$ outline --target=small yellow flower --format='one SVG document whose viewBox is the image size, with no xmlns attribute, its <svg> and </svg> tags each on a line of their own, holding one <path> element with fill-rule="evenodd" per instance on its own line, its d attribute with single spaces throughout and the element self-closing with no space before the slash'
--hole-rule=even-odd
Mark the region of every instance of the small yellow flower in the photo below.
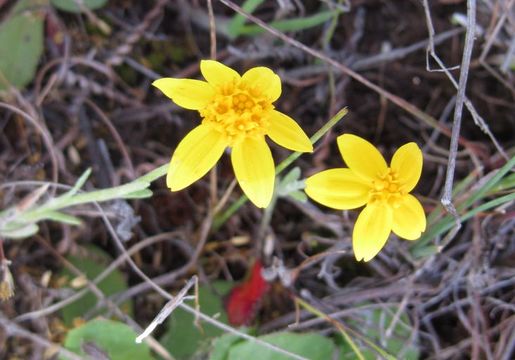
<svg viewBox="0 0 515 360">
<path fill-rule="evenodd" d="M 423 161 L 422 153 L 419 147 L 413 142 L 404 145 L 395 152 L 389 168 L 381 153 L 369 142 L 357 136 L 349 134 L 345 134 L 338 137 L 337 141 L 339 149 L 348 167 L 325 170 L 307 179 L 305 193 L 314 200 L 329 207 L 341 210 L 353 209 L 366 205 L 358 217 L 353 232 L 353 247 L 356 260 L 370 261 L 382 249 L 392 231 L 400 237 L 409 240 L 417 240 L 426 227 L 426 218 L 421 203 L 410 193 L 420 179 Z"/>
<path fill-rule="evenodd" d="M 199 111 L 203 122 L 186 135 L 176 148 L 171 160 L 167 176 L 167 186 L 173 191 L 180 191 L 205 175 L 218 161 L 227 147 L 231 148 L 231 160 L 236 177 L 243 191 L 257 207 L 267 207 L 272 198 L 275 178 L 275 167 L 271 152 L 265 140 L 265 134 L 280 145 L 293 151 L 312 152 L 313 148 L 308 137 L 296 122 L 288 116 L 274 109 L 273 102 L 277 100 L 281 93 L 281 80 L 272 70 L 265 67 L 256 67 L 249 70 L 241 76 L 234 70 L 216 61 L 203 59 L 200 64 L 201 73 L 207 81 L 188 79 L 164 78 L 154 81 L 153 85 L 180 106 L 184 108 Z"/>
</svg>

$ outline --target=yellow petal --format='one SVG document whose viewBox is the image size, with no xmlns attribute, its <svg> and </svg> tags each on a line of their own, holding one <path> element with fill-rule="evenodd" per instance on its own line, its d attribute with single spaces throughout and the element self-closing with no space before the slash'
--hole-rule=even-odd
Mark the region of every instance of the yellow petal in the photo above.
<svg viewBox="0 0 515 360">
<path fill-rule="evenodd" d="M 200 69 L 202 74 L 209 84 L 215 86 L 221 85 L 228 82 L 232 82 L 241 79 L 240 75 L 234 70 L 227 66 L 217 61 L 213 60 L 202 60 L 200 64 Z"/>
<path fill-rule="evenodd" d="M 282 113 L 275 110 L 272 110 L 270 117 L 270 125 L 267 134 L 274 142 L 290 150 L 302 152 L 313 152 L 313 147 L 309 139 L 297 122 L 290 117 Z"/>
<path fill-rule="evenodd" d="M 397 150 L 393 156 L 391 163 L 391 168 L 398 174 L 400 183 L 403 184 L 403 191 L 410 192 L 415 187 L 420 178 L 422 170 L 423 160 L 422 152 L 416 143 L 412 142 L 404 145 Z"/>
<path fill-rule="evenodd" d="M 217 131 L 206 125 L 199 125 L 187 134 L 179 144 L 173 154 L 168 171 L 167 178 L 167 186 L 173 191 L 178 191 L 188 186 L 202 177 L 212 168 L 222 155 L 227 144 L 222 135 Z"/>
<path fill-rule="evenodd" d="M 407 240 L 414 240 L 418 239 L 426 228 L 426 218 L 423 207 L 418 200 L 412 194 L 408 194 L 403 197 L 400 207 L 393 209 L 393 221 L 392 230 L 398 236 Z"/>
<path fill-rule="evenodd" d="M 263 208 L 268 206 L 272 198 L 274 188 L 275 174 L 275 168 L 271 152 L 263 137 L 263 138 L 248 138 L 237 144 L 232 149 L 231 159 L 237 180 L 246 196 L 258 207 Z"/>
<path fill-rule="evenodd" d="M 338 147 L 347 166 L 359 176 L 368 180 L 372 180 L 378 176 L 384 174 L 387 170 L 387 165 L 381 153 L 371 143 L 360 137 L 350 134 L 344 134 L 337 138 Z"/>
<path fill-rule="evenodd" d="M 153 81 L 152 85 L 156 87 L 177 104 L 177 105 L 187 109 L 196 110 L 203 109 L 212 99 L 215 93 L 213 87 L 206 82 L 198 80 L 188 79 L 164 78 Z"/>
<path fill-rule="evenodd" d="M 353 232 L 353 248 L 355 256 L 358 261 L 363 260 L 368 261 L 375 257 L 384 246 L 392 229 L 392 212 L 389 206 L 382 203 L 376 203 L 367 205 L 357 218 Z"/>
<path fill-rule="evenodd" d="M 324 205 L 332 208 L 341 210 L 352 209 L 362 206 L 367 202 L 368 194 L 370 187 L 360 178 L 349 169 L 343 168 L 326 170 L 316 174 L 306 179 L 306 186 L 305 191 L 308 196 L 314 200 Z"/>
<path fill-rule="evenodd" d="M 259 90 L 268 97 L 271 102 L 272 102 L 278 99 L 281 93 L 281 81 L 278 75 L 274 73 L 271 69 L 264 67 L 256 67 L 250 69 L 242 75 L 242 79 L 244 83 Z"/>
</svg>

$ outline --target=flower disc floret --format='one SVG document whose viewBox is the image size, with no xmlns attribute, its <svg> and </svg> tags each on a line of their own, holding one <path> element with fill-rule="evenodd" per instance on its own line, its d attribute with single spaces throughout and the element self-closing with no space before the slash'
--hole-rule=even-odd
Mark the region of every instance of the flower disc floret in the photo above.
<svg viewBox="0 0 515 360">
<path fill-rule="evenodd" d="M 189 132 L 178 145 L 172 156 L 167 176 L 167 186 L 173 191 L 180 191 L 205 175 L 217 162 L 227 147 L 231 148 L 231 159 L 236 177 L 243 191 L 257 207 L 267 207 L 272 198 L 275 179 L 275 167 L 271 152 L 265 140 L 265 135 L 280 145 L 293 151 L 312 152 L 312 144 L 300 126 L 290 117 L 276 110 L 273 104 L 281 94 L 281 79 L 271 70 L 265 67 L 254 67 L 240 76 L 236 71 L 216 61 L 205 60 L 200 62 L 200 69 L 206 81 L 189 79 L 164 78 L 156 80 L 153 84 L 178 105 L 185 108 L 198 111 L 202 119 L 202 123 Z"/>
<path fill-rule="evenodd" d="M 399 175 L 393 170 L 389 168 L 386 173 L 378 175 L 376 179 L 372 180 L 372 185 L 369 191 L 367 203 L 373 203 L 382 202 L 386 203 L 394 208 L 399 208 L 403 196 L 407 194 L 402 184 L 399 179 Z"/>
<path fill-rule="evenodd" d="M 211 102 L 203 109 L 199 110 L 200 114 L 203 119 L 202 123 L 212 127 L 223 135 L 231 147 L 248 137 L 255 137 L 264 136 L 268 131 L 270 123 L 270 116 L 274 107 L 271 100 L 260 89 L 255 86 L 249 85 L 242 81 L 232 81 L 215 87 L 215 94 Z"/>
<path fill-rule="evenodd" d="M 326 170 L 312 176 L 306 180 L 306 193 L 314 200 L 329 207 L 342 210 L 353 209 L 366 205 L 358 217 L 353 232 L 353 247 L 356 259 L 368 261 L 375 257 L 385 244 L 392 230 L 399 237 L 409 240 L 414 240 L 419 238 L 426 227 L 426 218 L 422 206 L 418 200 L 409 193 L 415 186 L 421 175 L 423 158 L 420 148 L 414 143 L 409 143 L 396 150 L 389 167 L 379 152 L 372 144 L 361 138 L 347 133 L 337 138 L 339 148 L 343 158 L 347 164 L 348 168 Z"/>
</svg>

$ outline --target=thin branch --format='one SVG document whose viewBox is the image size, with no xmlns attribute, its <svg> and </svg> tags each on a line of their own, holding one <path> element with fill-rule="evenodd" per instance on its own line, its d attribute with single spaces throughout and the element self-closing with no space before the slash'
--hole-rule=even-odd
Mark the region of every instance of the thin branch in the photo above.
<svg viewBox="0 0 515 360">
<path fill-rule="evenodd" d="M 449 157 L 443 195 L 441 199 L 441 203 L 446 209 L 455 219 L 455 227 L 448 234 L 444 240 L 444 245 L 451 241 L 461 227 L 461 221 L 456 209 L 452 201 L 452 194 L 456 162 L 456 156 L 458 149 L 458 140 L 460 132 L 463 111 L 463 107 L 465 100 L 465 94 L 472 52 L 475 38 L 476 12 L 476 4 L 475 0 L 467 0 L 467 29 L 465 37 L 465 42 L 460 72 L 459 84 L 458 89 L 454 114 L 450 147 L 450 153 Z"/>
<path fill-rule="evenodd" d="M 440 68 L 439 70 L 443 72 L 459 92 L 462 76 L 460 71 L 460 84 L 456 81 L 450 71 L 458 67 L 448 68 L 446 66 L 436 53 L 435 46 L 436 39 L 434 27 L 431 19 L 431 15 L 428 0 L 423 0 L 423 4 L 429 37 L 429 41 L 426 54 L 426 67 L 427 71 L 435 71 L 430 69 L 429 62 L 427 55 L 428 53 L 434 59 Z M 475 124 L 488 136 L 499 153 L 507 160 L 510 159 L 491 131 L 485 120 L 481 117 L 469 99 L 468 99 L 464 93 L 464 104 L 474 120 Z M 470 36 L 475 37 L 475 21 L 473 32 Z M 468 24 L 466 34 L 470 33 L 470 28 Z M 467 40 L 467 34 L 466 36 L 466 42 Z"/>
<path fill-rule="evenodd" d="M 86 359 L 64 348 L 58 344 L 50 341 L 21 327 L 12 321 L 6 318 L 0 314 L 0 324 L 5 330 L 8 336 L 16 336 L 24 338 L 29 340 L 45 348 L 52 348 L 57 349 L 60 355 L 64 356 L 69 359 L 74 360 L 84 360 Z"/>
</svg>

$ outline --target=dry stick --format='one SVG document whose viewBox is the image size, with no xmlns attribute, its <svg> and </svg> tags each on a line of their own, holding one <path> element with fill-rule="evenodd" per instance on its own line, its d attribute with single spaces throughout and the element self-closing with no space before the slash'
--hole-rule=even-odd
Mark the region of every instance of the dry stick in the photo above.
<svg viewBox="0 0 515 360">
<path fill-rule="evenodd" d="M 430 39 L 425 39 L 415 43 L 404 47 L 394 48 L 389 51 L 380 53 L 363 58 L 352 63 L 351 68 L 356 71 L 363 70 L 367 70 L 386 62 L 402 59 L 412 53 L 421 49 L 426 49 L 430 44 Z M 434 36 L 433 41 L 434 44 L 439 44 L 465 31 L 461 28 L 454 28 Z"/>
<path fill-rule="evenodd" d="M 17 322 L 20 322 L 37 318 L 49 315 L 74 302 L 85 296 L 89 292 L 89 288 L 86 287 L 67 298 L 63 300 L 43 308 L 22 314 L 13 319 Z M 166 240 L 169 237 L 173 236 L 177 232 L 169 232 L 167 233 L 162 233 L 145 239 L 137 243 L 127 250 L 127 254 L 130 256 L 144 248 L 158 242 Z M 125 257 L 122 255 L 116 259 L 94 279 L 90 281 L 92 284 L 96 285 L 102 281 L 125 261 Z"/>
<path fill-rule="evenodd" d="M 51 342 L 37 334 L 35 334 L 21 327 L 12 321 L 6 318 L 0 314 L 0 324 L 5 330 L 8 336 L 17 336 L 25 338 L 34 342 L 45 348 L 54 348 L 63 356 L 69 359 L 74 360 L 83 360 L 86 359 L 64 348 L 58 344 Z"/>
<path fill-rule="evenodd" d="M 208 0 L 207 2 L 208 8 L 209 21 L 210 35 L 210 55 L 212 60 L 216 60 L 217 51 L 216 32 L 216 26 L 213 8 L 212 4 L 212 0 Z"/>
<path fill-rule="evenodd" d="M 87 105 L 91 107 L 101 120 L 106 126 L 111 133 L 120 150 L 120 151 L 125 162 L 129 169 L 130 180 L 135 180 L 135 172 L 134 167 L 129 155 L 128 150 L 123 141 L 123 140 L 118 131 L 111 121 L 99 107 L 92 101 L 85 97 L 84 101 Z"/>
<path fill-rule="evenodd" d="M 510 0 L 506 5 L 506 9 L 502 13 L 502 14 L 497 23 L 490 36 L 487 40 L 479 59 L 480 64 L 484 66 L 487 70 L 491 67 L 486 63 L 485 59 L 490 50 L 491 47 L 499 32 L 504 24 L 510 13 L 511 8 L 513 4 L 514 0 Z M 507 58 L 508 62 L 510 57 L 508 54 Z M 510 86 L 506 86 L 511 90 L 512 90 Z M 503 84 L 505 79 L 502 79 Z M 512 43 L 514 41 L 512 38 Z"/>
<path fill-rule="evenodd" d="M 434 128 L 437 128 L 449 137 L 452 134 L 448 128 L 442 125 L 433 117 L 427 114 L 415 106 L 403 99 L 383 89 L 365 78 L 348 67 L 318 51 L 313 49 L 294 39 L 286 35 L 282 32 L 270 26 L 258 18 L 246 12 L 240 7 L 229 0 L 218 0 L 236 12 L 244 16 L 278 38 L 291 45 L 337 68 L 343 73 L 356 80 L 386 98 L 412 115 Z"/>
<path fill-rule="evenodd" d="M 210 57 L 212 60 L 216 60 L 217 56 L 216 26 L 215 21 L 214 13 L 212 5 L 212 0 L 208 0 L 207 2 L 209 18 L 210 44 Z M 217 192 L 218 194 L 217 185 L 217 168 L 216 163 L 210 171 L 210 183 L 211 207 L 217 207 L 218 199 Z"/>
<path fill-rule="evenodd" d="M 430 69 L 428 56 L 428 52 L 437 63 L 440 68 L 439 71 L 443 72 L 459 92 L 461 81 L 461 71 L 460 74 L 460 84 L 457 83 L 450 71 L 455 68 L 448 69 L 438 55 L 436 54 L 435 45 L 435 32 L 431 17 L 428 0 L 423 0 L 423 4 L 429 36 L 429 41 L 426 53 L 426 67 L 427 71 L 435 71 Z M 464 95 L 464 103 L 473 118 L 475 123 L 490 139 L 499 153 L 508 161 L 509 157 L 504 150 L 490 130 L 484 119 L 479 114 L 469 99 Z M 469 32 L 469 28 L 467 25 L 467 33 Z M 475 30 L 472 36 L 475 36 Z M 475 29 L 475 23 L 474 24 Z"/>
<path fill-rule="evenodd" d="M 183 287 L 179 292 L 173 299 L 166 303 L 162 309 L 147 328 L 145 329 L 143 333 L 138 336 L 135 341 L 137 343 L 141 343 L 143 339 L 150 335 L 155 329 L 159 325 L 164 322 L 177 307 L 185 300 L 191 298 L 186 295 L 189 290 L 193 285 L 197 283 L 198 279 L 195 274 Z"/>
<path fill-rule="evenodd" d="M 0 108 L 5 108 L 11 111 L 16 113 L 24 118 L 40 132 L 44 142 L 49 151 L 52 162 L 52 180 L 57 183 L 58 177 L 58 167 L 59 162 L 58 157 L 55 151 L 54 144 L 53 140 L 50 133 L 46 127 L 39 122 L 33 117 L 29 114 L 11 105 L 6 103 L 0 102 Z"/>
<path fill-rule="evenodd" d="M 449 152 L 450 151 L 443 195 L 441 199 L 441 203 L 450 214 L 454 217 L 455 223 L 455 227 L 448 233 L 443 242 L 442 248 L 452 240 L 461 227 L 461 222 L 460 217 L 452 201 L 452 197 L 453 183 L 456 164 L 456 154 L 458 150 L 458 141 L 465 98 L 465 93 L 469 69 L 474 42 L 475 34 L 476 10 L 476 4 L 475 0 L 467 0 L 467 29 L 465 37 L 465 42 L 460 72 L 460 76 L 453 121 L 451 140 Z M 427 0 L 423 1 L 427 4 Z"/>
<path fill-rule="evenodd" d="M 220 212 L 227 202 L 235 187 L 237 183 L 237 182 L 236 178 L 234 178 L 226 190 L 219 202 L 218 202 L 213 210 L 213 214 L 215 214 L 215 215 L 219 212 Z"/>
<path fill-rule="evenodd" d="M 108 66 L 115 66 L 120 65 L 124 61 L 124 57 L 131 52 L 132 48 L 139 40 L 143 35 L 145 31 L 157 17 L 163 13 L 162 11 L 163 7 L 167 4 L 168 0 L 158 0 L 152 9 L 145 16 L 143 20 L 126 39 L 124 43 L 116 48 L 113 55 L 109 58 L 108 58 L 106 62 Z"/>
</svg>

